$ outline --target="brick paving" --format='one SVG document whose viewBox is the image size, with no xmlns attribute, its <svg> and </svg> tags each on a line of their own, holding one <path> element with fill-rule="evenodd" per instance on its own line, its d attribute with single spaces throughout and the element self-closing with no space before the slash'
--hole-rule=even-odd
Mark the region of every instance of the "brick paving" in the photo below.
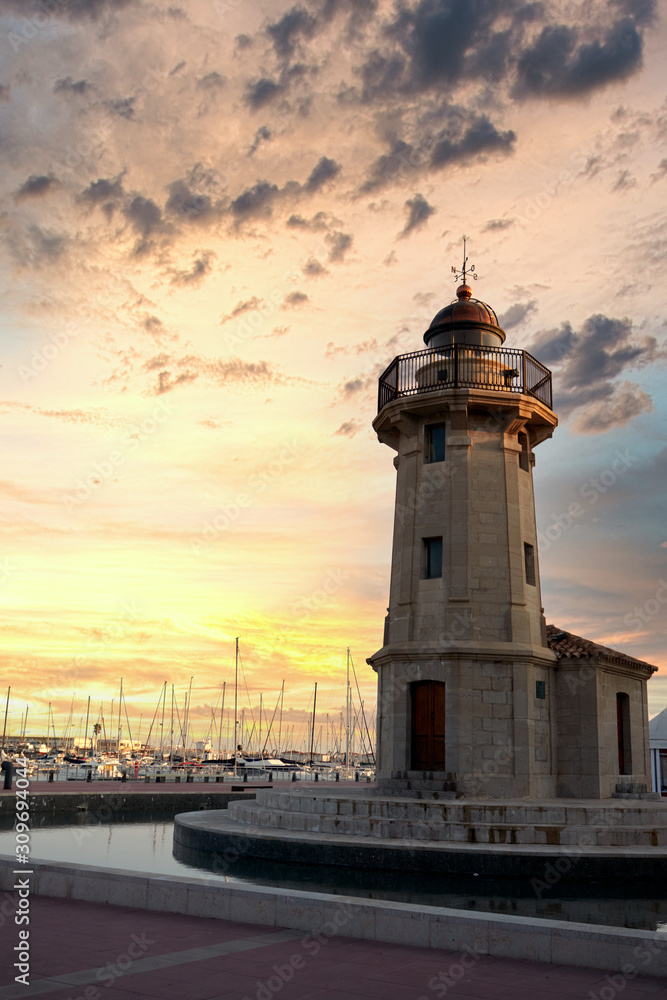
<svg viewBox="0 0 667 1000">
<path fill-rule="evenodd" d="M 55 1000 L 159 1000 L 310 1000 L 439 1000 L 443 997 L 476 1000 L 666 1000 L 667 979 L 642 975 L 626 979 L 620 974 L 580 968 L 357 940 L 338 936 L 329 938 L 226 921 L 36 896 L 31 898 L 30 925 L 31 967 L 29 987 L 14 983 L 14 951 L 19 929 L 8 921 L 0 932 L 0 1000 L 40 995 Z"/>
</svg>

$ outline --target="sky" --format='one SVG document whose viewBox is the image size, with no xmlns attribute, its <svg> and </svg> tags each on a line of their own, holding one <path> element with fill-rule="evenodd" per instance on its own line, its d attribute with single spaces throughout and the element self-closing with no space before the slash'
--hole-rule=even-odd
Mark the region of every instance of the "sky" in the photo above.
<svg viewBox="0 0 667 1000">
<path fill-rule="evenodd" d="M 649 684 L 650 715 L 667 706 L 666 344 L 663 270 L 667 249 L 666 4 L 651 0 L 533 3 L 522 0 L 188 0 L 3 0 L 0 12 L 0 280 L 2 289 L 0 629 L 2 666 L 15 730 L 27 704 L 32 724 L 44 731 L 49 701 L 58 720 L 82 716 L 88 694 L 107 719 L 122 676 L 130 719 L 147 727 L 165 681 L 181 706 L 191 678 L 193 733 L 205 732 L 223 683 L 234 680 L 234 638 L 240 636 L 244 707 L 256 714 L 260 691 L 272 708 L 285 681 L 285 718 L 300 726 L 318 685 L 318 724 L 344 709 L 346 649 L 351 648 L 361 699 L 372 714 L 376 677 L 364 661 L 379 648 L 388 593 L 394 482 L 393 455 L 372 432 L 378 376 L 394 355 L 419 350 L 431 317 L 453 298 L 463 232 L 479 276 L 473 293 L 497 310 L 511 347 L 526 348 L 553 370 L 558 430 L 538 448 L 535 478 L 543 601 L 548 621 L 662 667 Z"/>
</svg>

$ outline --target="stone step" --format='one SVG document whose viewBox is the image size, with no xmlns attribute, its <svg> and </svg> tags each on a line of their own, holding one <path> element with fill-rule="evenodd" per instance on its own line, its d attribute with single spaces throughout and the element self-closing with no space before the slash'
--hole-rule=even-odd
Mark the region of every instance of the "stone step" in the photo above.
<svg viewBox="0 0 667 1000">
<path fill-rule="evenodd" d="M 415 839 L 425 841 L 488 844 L 627 847 L 638 846 L 667 847 L 667 826 L 651 828 L 636 826 L 587 825 L 563 827 L 555 825 L 471 823 L 449 823 L 441 821 L 422 821 L 380 817 L 282 811 L 261 806 L 254 802 L 234 802 L 227 807 L 230 817 L 244 825 L 303 832 L 389 839 Z"/>
<path fill-rule="evenodd" d="M 648 804 L 606 807 L 602 804 L 557 804 L 474 802 L 419 800 L 377 795 L 360 796 L 339 794 L 282 791 L 284 790 L 258 790 L 254 804 L 286 813 L 319 814 L 360 818 L 385 819 L 421 822 L 453 823 L 461 825 L 508 825 L 522 828 L 531 825 L 541 827 L 574 827 L 597 826 L 667 828 L 667 800 Z"/>
</svg>

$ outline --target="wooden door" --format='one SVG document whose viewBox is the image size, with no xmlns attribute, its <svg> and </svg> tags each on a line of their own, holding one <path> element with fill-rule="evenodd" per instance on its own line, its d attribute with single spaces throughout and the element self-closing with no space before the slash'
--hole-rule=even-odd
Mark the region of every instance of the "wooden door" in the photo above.
<svg viewBox="0 0 667 1000">
<path fill-rule="evenodd" d="M 445 684 L 441 682 L 424 681 L 411 684 L 412 704 L 412 770 L 441 771 L 445 770 Z"/>
</svg>

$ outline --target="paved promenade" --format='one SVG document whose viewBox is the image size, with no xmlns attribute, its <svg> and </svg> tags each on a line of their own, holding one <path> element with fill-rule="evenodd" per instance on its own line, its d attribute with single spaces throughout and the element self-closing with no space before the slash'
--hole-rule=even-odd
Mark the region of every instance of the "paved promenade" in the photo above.
<svg viewBox="0 0 667 1000">
<path fill-rule="evenodd" d="M 433 950 L 276 929 L 226 921 L 44 897 L 32 897 L 30 917 L 30 985 L 15 984 L 13 965 L 19 928 L 5 921 L 0 938 L 0 999 L 41 996 L 54 1000 L 134 1000 L 145 998 L 172 1000 L 327 1000 L 437 1000 L 443 997 L 476 1000 L 647 1000 L 667 998 L 667 980 L 637 974 L 651 969 L 639 966 L 629 975 L 477 955 L 473 952 Z"/>
</svg>

